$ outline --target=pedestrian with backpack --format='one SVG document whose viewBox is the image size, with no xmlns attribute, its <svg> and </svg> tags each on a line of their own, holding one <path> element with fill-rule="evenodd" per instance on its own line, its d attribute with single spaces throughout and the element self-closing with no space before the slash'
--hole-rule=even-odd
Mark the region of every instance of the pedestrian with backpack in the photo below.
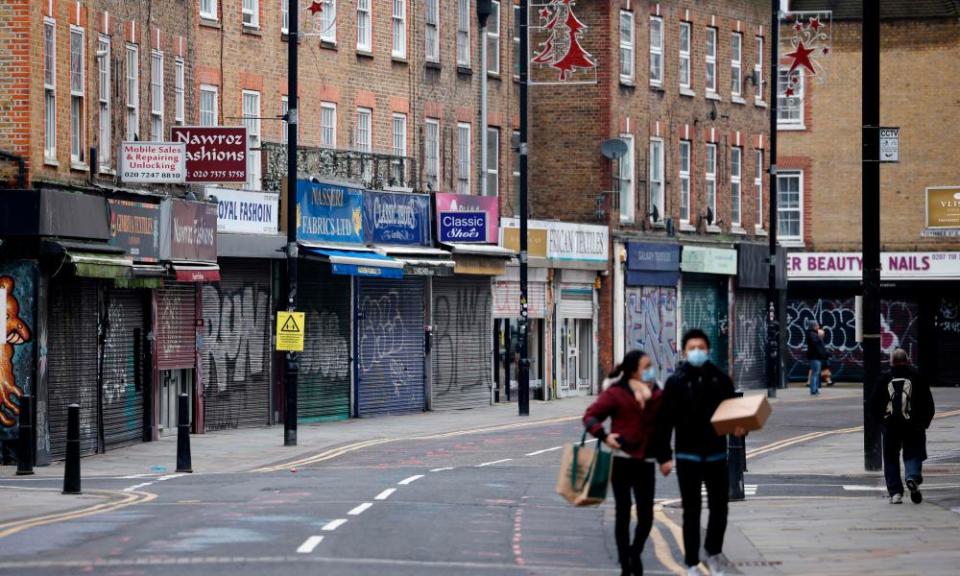
<svg viewBox="0 0 960 576">
<path fill-rule="evenodd" d="M 883 463 L 885 479 L 891 504 L 899 504 L 903 502 L 904 483 L 901 477 L 900 467 L 901 451 L 904 464 L 906 485 L 910 493 L 911 501 L 918 504 L 923 501 L 919 487 L 922 483 L 922 462 L 927 458 L 926 445 L 926 431 L 933 419 L 935 408 L 931 390 L 920 374 L 911 364 L 909 356 L 905 350 L 898 348 L 891 355 L 891 368 L 875 391 L 872 406 L 874 417 L 883 422 Z"/>
<path fill-rule="evenodd" d="M 641 554 L 653 523 L 653 510 L 655 483 L 655 467 L 650 448 L 662 394 L 657 382 L 657 372 L 649 356 L 642 351 L 634 350 L 625 355 L 624 359 L 609 375 L 604 384 L 604 390 L 583 416 L 583 422 L 587 430 L 614 451 L 611 482 L 615 501 L 615 536 L 622 576 L 639 576 L 643 574 Z M 634 540 L 630 541 L 631 511 L 633 504 L 635 498 L 637 522 Z M 611 422 L 609 434 L 604 427 L 604 422 L 609 418 Z"/>
<path fill-rule="evenodd" d="M 810 367 L 809 382 L 810 394 L 815 396 L 820 394 L 820 387 L 823 369 L 829 355 L 823 340 L 824 332 L 817 322 L 813 322 L 807 332 L 807 355 Z"/>
</svg>

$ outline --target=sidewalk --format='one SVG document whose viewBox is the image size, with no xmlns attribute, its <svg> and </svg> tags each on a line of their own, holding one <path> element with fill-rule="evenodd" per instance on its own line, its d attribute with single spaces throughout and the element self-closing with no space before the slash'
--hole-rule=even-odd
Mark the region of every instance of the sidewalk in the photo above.
<svg viewBox="0 0 960 576">
<path fill-rule="evenodd" d="M 388 439 L 399 439 L 480 428 L 543 422 L 559 418 L 575 418 L 581 416 L 593 397 L 580 397 L 547 402 L 531 401 L 529 418 L 519 418 L 516 403 L 496 405 L 468 410 L 423 413 L 313 424 L 300 424 L 298 428 L 298 447 L 283 447 L 283 425 L 259 428 L 231 430 L 191 435 L 193 473 L 236 473 L 279 463 L 301 460 L 325 450 L 354 443 Z M 176 467 L 176 434 L 154 442 L 138 444 L 82 458 L 82 477 L 127 476 L 141 474 L 162 474 L 174 472 Z M 63 477 L 63 461 L 34 469 L 35 476 Z M 16 466 L 0 467 L 0 480 L 15 477 Z"/>
</svg>

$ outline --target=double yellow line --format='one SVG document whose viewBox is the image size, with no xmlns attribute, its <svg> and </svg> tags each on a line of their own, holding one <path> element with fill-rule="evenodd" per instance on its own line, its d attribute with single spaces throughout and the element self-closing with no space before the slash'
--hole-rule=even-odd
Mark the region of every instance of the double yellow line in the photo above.
<svg viewBox="0 0 960 576">
<path fill-rule="evenodd" d="M 0 523 L 0 539 L 24 530 L 35 527 L 113 511 L 154 500 L 158 495 L 146 492 L 120 492 L 92 490 L 85 493 L 90 494 L 95 494 L 115 500 L 76 510 L 71 511 Z M 25 488 L 6 486 L 0 486 L 0 488 L 8 488 L 18 490 L 56 491 L 56 489 Z M 114 499 L 119 495 L 120 499 Z"/>
</svg>

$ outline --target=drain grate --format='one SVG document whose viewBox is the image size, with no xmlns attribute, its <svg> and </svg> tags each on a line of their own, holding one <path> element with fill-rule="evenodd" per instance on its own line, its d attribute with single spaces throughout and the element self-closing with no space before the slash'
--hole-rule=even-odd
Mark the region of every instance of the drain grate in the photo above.
<svg viewBox="0 0 960 576">
<path fill-rule="evenodd" d="M 757 560 L 753 561 L 744 561 L 732 562 L 732 565 L 739 568 L 742 567 L 774 567 L 783 565 L 783 561 L 769 560 Z"/>
</svg>

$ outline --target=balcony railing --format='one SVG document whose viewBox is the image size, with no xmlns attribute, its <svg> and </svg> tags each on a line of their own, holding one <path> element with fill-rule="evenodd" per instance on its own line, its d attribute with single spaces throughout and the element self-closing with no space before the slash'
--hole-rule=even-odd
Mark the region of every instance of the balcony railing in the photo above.
<svg viewBox="0 0 960 576">
<path fill-rule="evenodd" d="M 298 175 L 302 179 L 312 178 L 337 180 L 355 184 L 366 189 L 380 190 L 389 187 L 404 187 L 420 191 L 415 159 L 393 155 L 324 148 L 298 147 L 297 156 Z M 265 160 L 263 187 L 265 191 L 279 193 L 287 174 L 287 148 L 285 144 L 269 143 L 262 143 L 262 149 Z"/>
</svg>

